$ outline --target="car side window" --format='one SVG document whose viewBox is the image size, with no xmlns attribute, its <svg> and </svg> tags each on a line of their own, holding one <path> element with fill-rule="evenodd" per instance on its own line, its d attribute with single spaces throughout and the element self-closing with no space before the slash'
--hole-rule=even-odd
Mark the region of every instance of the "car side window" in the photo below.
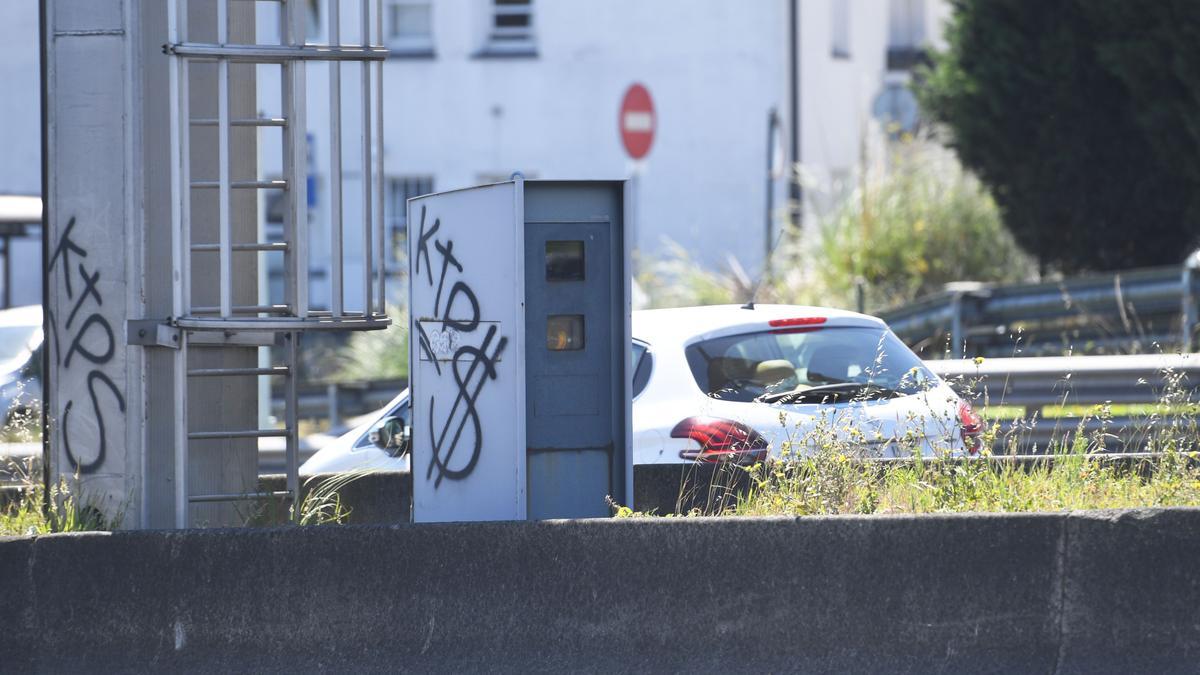
<svg viewBox="0 0 1200 675">
<path fill-rule="evenodd" d="M 406 398 L 385 414 L 363 434 L 359 438 L 355 443 L 354 449 L 373 448 L 375 447 L 370 438 L 371 432 L 376 430 L 388 417 L 396 417 L 402 420 L 405 425 L 410 425 L 410 408 L 409 399 Z"/>
<path fill-rule="evenodd" d="M 653 355 L 647 344 L 635 341 L 632 344 L 633 376 L 632 395 L 635 399 L 644 389 L 648 382 L 653 366 Z"/>
</svg>

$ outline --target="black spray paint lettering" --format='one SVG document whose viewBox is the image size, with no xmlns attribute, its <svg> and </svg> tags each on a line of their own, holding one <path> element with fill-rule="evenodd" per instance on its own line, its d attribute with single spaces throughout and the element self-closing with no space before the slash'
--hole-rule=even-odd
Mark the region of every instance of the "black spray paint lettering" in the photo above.
<svg viewBox="0 0 1200 675">
<path fill-rule="evenodd" d="M 464 346 L 457 350 L 452 360 L 451 369 L 458 391 L 457 395 L 439 433 L 435 433 L 435 397 L 431 396 L 429 406 L 430 412 L 429 427 L 433 451 L 426 479 L 432 478 L 435 468 L 438 473 L 434 486 L 438 488 L 445 477 L 454 480 L 463 479 L 472 473 L 482 450 L 483 432 L 475 402 L 488 379 L 497 379 L 495 364 L 507 344 L 507 338 L 501 337 L 490 355 L 488 351 L 497 331 L 496 326 L 491 325 L 480 347 Z M 468 422 L 472 425 L 473 442 L 469 456 L 459 469 L 452 468 L 450 462 Z M 468 364 L 465 375 L 459 369 L 465 360 Z M 453 426 L 453 436 L 447 444 L 447 437 Z M 476 381 L 475 376 L 478 370 L 479 376 Z"/>
<path fill-rule="evenodd" d="M 416 273 L 420 273 L 421 258 L 424 256 L 426 263 L 427 276 L 429 285 L 433 284 L 430 256 L 428 249 L 428 240 L 437 232 L 440 227 L 440 220 L 436 219 L 427 233 L 425 228 L 426 216 L 426 208 L 422 205 L 417 253 L 415 257 Z"/>
<path fill-rule="evenodd" d="M 86 374 L 87 389 L 98 432 L 98 447 L 91 461 L 81 461 L 72 446 L 70 432 L 71 413 L 74 409 L 74 400 L 68 400 L 61 411 L 61 429 L 64 452 L 73 470 L 81 474 L 90 474 L 100 469 L 106 459 L 107 445 L 107 429 L 96 383 L 103 384 L 117 404 L 118 411 L 124 415 L 126 404 L 118 385 L 101 369 L 115 358 L 117 344 L 113 329 L 107 318 L 96 312 L 87 315 L 73 333 L 68 333 L 70 343 L 64 359 L 61 354 L 60 333 L 55 313 L 47 311 L 57 363 L 65 370 L 70 369 L 75 354 L 93 366 Z M 68 300 L 75 300 L 63 329 L 70 331 L 77 315 L 89 300 L 98 307 L 103 305 L 103 298 L 98 285 L 101 275 L 99 270 L 90 273 L 80 260 L 75 269 L 84 287 L 76 299 L 72 283 L 71 254 L 87 259 L 88 251 L 70 238 L 77 220 L 72 217 L 63 231 L 48 264 L 48 270 L 52 271 L 60 259 L 64 285 Z"/>
<path fill-rule="evenodd" d="M 120 412 L 125 413 L 125 402 L 117 387 L 110 378 L 101 371 L 93 370 L 87 375 L 87 386 L 98 428 L 99 442 L 99 448 L 94 459 L 85 463 L 79 461 L 73 453 L 70 445 L 69 424 L 69 417 L 74 401 L 68 401 L 63 411 L 62 420 L 64 451 L 71 462 L 73 469 L 81 474 L 94 473 L 103 463 L 106 456 L 106 431 L 103 417 L 95 387 L 95 382 L 101 382 L 110 390 L 118 405 Z"/>
<path fill-rule="evenodd" d="M 451 358 L 451 372 L 456 388 L 456 395 L 442 424 L 436 424 L 436 395 L 430 397 L 428 425 L 432 448 L 432 455 L 427 470 L 426 480 L 433 479 L 435 490 L 445 479 L 463 480 L 473 472 L 480 458 L 483 446 L 484 433 L 476 404 L 486 382 L 497 378 L 496 364 L 507 344 L 507 337 L 497 337 L 497 327 L 490 325 L 479 347 L 468 344 L 459 347 Z M 463 264 L 454 256 L 454 241 L 433 239 L 441 225 L 439 218 L 426 231 L 426 209 L 422 206 L 413 279 L 420 275 L 421 259 L 425 262 L 427 284 L 430 289 L 435 287 L 433 267 L 429 245 L 432 239 L 434 248 L 441 257 L 441 269 L 437 279 L 433 315 L 438 318 L 444 330 L 453 330 L 465 334 L 475 333 L 481 325 L 481 308 L 476 294 L 466 281 L 459 279 L 453 281 L 442 305 L 443 291 L 452 267 L 460 276 L 465 272 Z M 433 364 L 438 377 L 442 377 L 442 369 L 431 345 L 429 337 L 420 321 L 413 321 L 417 328 L 419 348 Z M 456 464 L 451 462 L 468 428 L 473 440 L 465 457 L 459 452 Z"/>
</svg>

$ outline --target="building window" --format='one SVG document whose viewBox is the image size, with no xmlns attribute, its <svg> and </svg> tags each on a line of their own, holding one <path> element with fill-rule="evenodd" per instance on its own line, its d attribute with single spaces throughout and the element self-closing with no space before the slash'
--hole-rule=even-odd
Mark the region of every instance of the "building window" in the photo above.
<svg viewBox="0 0 1200 675">
<path fill-rule="evenodd" d="M 534 27 L 533 0 L 492 0 L 492 12 L 486 53 L 496 55 L 527 55 L 534 53 Z"/>
<path fill-rule="evenodd" d="M 405 267 L 407 244 L 407 199 L 433 193 L 433 177 L 429 176 L 389 177 L 386 182 L 384 212 L 385 235 L 388 239 L 387 254 L 387 265 L 390 271 L 401 271 Z"/>
<path fill-rule="evenodd" d="M 387 45 L 391 51 L 400 55 L 431 54 L 433 49 L 432 30 L 432 0 L 389 0 L 385 16 L 385 27 L 387 38 Z"/>
<path fill-rule="evenodd" d="M 850 59 L 850 13 L 849 0 L 831 0 L 831 54 L 834 59 Z"/>
</svg>

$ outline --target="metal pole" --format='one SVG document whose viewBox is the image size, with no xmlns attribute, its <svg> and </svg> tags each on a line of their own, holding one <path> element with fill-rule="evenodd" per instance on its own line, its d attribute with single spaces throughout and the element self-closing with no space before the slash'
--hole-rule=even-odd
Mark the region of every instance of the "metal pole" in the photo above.
<svg viewBox="0 0 1200 675">
<path fill-rule="evenodd" d="M 1195 293 L 1196 272 L 1200 270 L 1200 248 L 1190 255 L 1183 265 L 1181 294 L 1182 300 L 1182 305 L 1181 309 L 1182 321 L 1181 349 L 1186 352 L 1191 352 L 1194 344 L 1194 334 L 1198 320 L 1198 300 Z"/>
<path fill-rule="evenodd" d="M 50 229 L 49 206 L 51 198 L 49 175 L 49 96 L 48 31 L 50 23 L 49 10 L 47 0 L 39 0 L 40 128 L 40 147 L 42 160 L 40 170 L 40 186 L 42 199 L 41 254 L 42 285 L 41 302 L 44 310 L 50 308 L 50 277 L 48 273 L 50 253 Z M 43 493 L 42 508 L 45 513 L 50 507 L 50 477 L 52 468 L 51 437 L 48 417 L 52 409 L 53 391 L 57 384 L 51 380 L 51 349 L 43 349 L 41 356 L 41 371 L 43 379 L 43 399 L 40 416 L 42 455 L 41 468 Z M 43 335 L 51 336 L 49 313 L 43 310 L 42 325 Z"/>
<path fill-rule="evenodd" d="M 300 488 L 298 474 L 298 441 L 297 379 L 299 375 L 298 352 L 299 332 L 285 333 L 287 368 L 285 396 L 285 426 L 287 430 L 285 450 L 285 465 L 287 489 L 291 496 L 292 512 L 292 519 L 298 521 L 300 516 Z"/>
<path fill-rule="evenodd" d="M 372 143 L 371 125 L 374 112 L 371 103 L 371 64 L 364 60 L 361 64 L 361 85 L 363 101 L 361 107 L 361 132 L 362 174 L 361 178 L 363 206 L 362 231 L 363 235 L 363 312 L 364 319 L 370 316 L 372 307 L 372 250 L 373 214 L 371 157 Z M 360 0 L 362 46 L 367 47 L 370 41 L 370 0 Z"/>
<path fill-rule="evenodd" d="M 296 101 L 306 101 L 306 62 L 298 60 L 286 63 L 284 71 L 287 83 L 282 104 L 287 123 L 289 149 L 285 154 L 284 170 L 288 180 L 288 222 L 290 227 L 289 256 L 285 282 L 294 302 L 293 313 L 297 318 L 307 318 L 309 311 L 309 224 L 307 188 L 308 156 L 304 106 L 297 106 Z M 286 41 L 289 46 L 299 46 L 304 44 L 305 19 L 304 10 L 292 1 L 282 6 L 286 14 Z"/>
<path fill-rule="evenodd" d="M 3 243 L 3 264 L 4 268 L 3 275 L 3 308 L 7 308 L 11 307 L 11 274 L 10 270 L 11 264 L 11 238 L 6 235 L 2 237 Z"/>
<path fill-rule="evenodd" d="M 773 245 L 774 178 L 775 168 L 774 164 L 775 152 L 775 138 L 779 123 L 777 111 L 773 108 L 769 111 L 768 118 L 766 148 L 765 207 L 764 222 L 765 226 L 764 237 L 764 277 L 769 276 L 770 262 Z"/>
<path fill-rule="evenodd" d="M 799 42 L 799 13 L 798 0 L 790 0 L 788 4 L 789 40 L 789 116 L 792 171 L 788 172 L 792 228 L 798 231 L 802 227 L 803 206 L 803 190 L 799 182 L 799 178 L 794 169 L 801 163 L 801 139 L 800 100 L 801 76 Z"/>
<path fill-rule="evenodd" d="M 191 253 L 185 246 L 190 188 L 188 145 L 187 141 L 190 125 L 186 58 L 175 57 L 168 70 L 169 82 L 169 104 L 172 166 L 177 169 L 177 178 L 171 184 L 171 205 L 173 245 L 171 252 L 174 273 L 172 281 L 172 310 L 176 319 L 186 311 L 185 283 L 186 279 L 186 259 Z M 173 355 L 172 390 L 174 421 L 174 519 L 176 528 L 186 528 L 189 523 L 188 494 L 187 357 L 186 340 L 182 340 L 178 350 Z M 169 39 L 173 44 L 187 37 L 187 11 L 186 0 L 172 0 L 168 5 L 168 21 Z"/>
<path fill-rule="evenodd" d="M 640 199 L 640 180 L 641 164 L 639 160 L 634 160 L 633 169 L 630 176 L 629 198 L 631 203 L 628 209 L 632 221 L 627 228 L 630 240 L 630 250 L 638 251 L 639 219 L 638 207 Z M 640 271 L 640 256 L 633 258 L 633 273 L 635 277 Z"/>
<path fill-rule="evenodd" d="M 229 91 L 229 59 L 218 58 L 218 156 L 219 178 L 219 277 L 220 311 L 222 318 L 232 318 L 231 220 L 230 187 L 230 118 Z M 217 7 L 217 41 L 221 46 L 228 43 L 228 0 L 219 0 Z"/>
<path fill-rule="evenodd" d="M 951 351 L 953 358 L 964 358 L 963 329 L 962 310 L 963 294 L 960 292 L 953 294 L 951 301 Z"/>
<path fill-rule="evenodd" d="M 342 184 L 341 111 L 341 64 L 333 60 L 329 65 L 330 109 L 330 202 L 331 312 L 334 319 L 342 317 L 343 307 Z M 340 46 L 340 0 L 329 0 L 329 43 L 333 46 Z"/>
<path fill-rule="evenodd" d="M 383 61 L 377 61 L 374 66 L 375 72 L 375 123 L 376 127 L 375 146 L 375 170 L 373 178 L 375 182 L 375 207 L 374 211 L 376 246 L 378 254 L 378 287 L 377 291 L 379 314 L 386 313 L 385 281 L 386 277 L 386 262 L 383 214 L 383 172 L 384 168 L 383 145 Z M 376 0 L 376 44 L 383 45 L 382 25 L 383 19 L 382 0 Z"/>
<path fill-rule="evenodd" d="M 334 383 L 328 383 L 326 389 L 326 400 L 330 429 L 336 428 L 340 422 L 340 393 L 338 384 Z"/>
</svg>

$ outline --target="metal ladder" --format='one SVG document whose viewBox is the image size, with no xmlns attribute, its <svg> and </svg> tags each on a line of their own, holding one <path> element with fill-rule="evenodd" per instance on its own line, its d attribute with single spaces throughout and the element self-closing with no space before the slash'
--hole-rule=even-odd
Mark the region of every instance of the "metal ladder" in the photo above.
<svg viewBox="0 0 1200 675">
<path fill-rule="evenodd" d="M 343 45 L 339 37 L 341 9 L 339 0 L 329 0 L 330 45 L 306 45 L 306 10 L 302 0 L 216 0 L 216 42 L 191 42 L 188 29 L 188 0 L 168 0 L 169 43 L 163 49 L 170 58 L 170 123 L 172 175 L 172 318 L 156 327 L 151 343 L 175 348 L 173 364 L 175 525 L 181 528 L 190 526 L 193 503 L 278 500 L 289 502 L 292 519 L 299 518 L 300 488 L 298 472 L 297 355 L 302 333 L 312 330 L 363 330 L 387 327 L 384 290 L 383 249 L 382 204 L 382 61 L 388 53 L 381 45 L 382 0 L 357 1 L 364 44 L 373 35 L 375 44 Z M 310 61 L 328 61 L 330 66 L 331 209 L 330 250 L 334 253 L 331 270 L 331 303 L 327 312 L 309 308 L 309 239 L 307 189 L 306 64 Z M 361 63 L 363 294 L 361 311 L 346 311 L 344 307 L 340 89 L 341 63 L 347 60 Z M 286 489 L 281 491 L 237 491 L 200 494 L 190 492 L 189 452 L 192 441 L 285 438 Z M 254 381 L 264 377 L 285 379 L 285 411 L 283 428 L 190 430 L 189 425 L 189 383 L 199 378 L 228 378 Z M 283 242 L 233 242 L 231 197 L 233 190 L 283 190 L 286 197 Z M 230 63 L 273 64 L 280 67 L 282 117 L 232 118 L 230 100 Z M 282 128 L 282 180 L 234 180 L 229 135 L 233 127 Z M 285 301 L 281 304 L 234 304 L 234 252 L 255 252 L 261 265 L 265 254 L 283 255 Z M 229 41 L 230 9 L 233 1 L 257 7 L 259 3 L 279 5 L 279 44 L 242 44 Z M 198 367 L 189 363 L 191 347 L 262 347 L 276 344 L 283 338 L 283 364 L 251 367 Z M 190 65 L 198 60 L 217 64 L 217 116 L 194 117 L 190 87 Z M 192 292 L 193 256 L 217 254 L 219 301 L 216 306 L 194 306 Z M 192 191 L 217 190 L 217 242 L 192 242 Z M 190 135 L 193 127 L 217 127 L 217 176 L 193 177 Z"/>
</svg>

